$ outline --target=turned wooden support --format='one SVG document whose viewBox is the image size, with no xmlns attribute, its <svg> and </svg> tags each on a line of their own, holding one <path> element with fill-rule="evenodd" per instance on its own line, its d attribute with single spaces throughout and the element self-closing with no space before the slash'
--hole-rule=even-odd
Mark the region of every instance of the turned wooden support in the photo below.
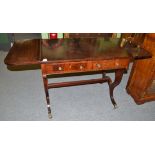
<svg viewBox="0 0 155 155">
<path fill-rule="evenodd" d="M 48 81 L 47 76 L 45 72 L 46 71 L 45 66 L 45 64 L 41 64 L 42 76 L 43 80 L 44 88 L 46 99 L 47 108 L 48 112 L 48 117 L 51 118 L 52 118 L 51 110 L 50 103 L 49 95 L 48 86 Z"/>
</svg>

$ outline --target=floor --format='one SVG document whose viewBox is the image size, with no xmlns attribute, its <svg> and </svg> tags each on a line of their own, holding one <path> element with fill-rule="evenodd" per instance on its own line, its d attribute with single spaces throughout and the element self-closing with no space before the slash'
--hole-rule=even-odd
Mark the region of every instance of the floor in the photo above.
<svg viewBox="0 0 155 155">
<path fill-rule="evenodd" d="M 50 93 L 51 104 L 53 117 L 52 120 L 55 121 L 155 121 L 155 101 L 151 102 L 141 105 L 136 105 L 132 97 L 127 94 L 125 89 L 130 72 L 131 65 L 128 73 L 124 74 L 121 84 L 115 89 L 114 93 L 115 99 L 118 105 L 118 108 L 114 110 L 110 100 L 108 86 L 107 84 L 97 84 L 82 86 L 78 86 L 63 88 L 52 89 L 49 91 Z M 7 52 L 0 51 L 0 120 L 3 121 L 49 121 L 47 113 L 44 90 L 41 75 L 41 70 L 12 71 L 8 70 L 4 63 L 4 59 L 7 54 Z M 51 81 L 61 81 L 74 80 L 94 78 L 101 77 L 100 73 L 95 75 L 93 75 L 59 78 L 55 78 L 49 80 Z M 113 79 L 115 74 L 109 73 L 107 74 Z"/>
</svg>

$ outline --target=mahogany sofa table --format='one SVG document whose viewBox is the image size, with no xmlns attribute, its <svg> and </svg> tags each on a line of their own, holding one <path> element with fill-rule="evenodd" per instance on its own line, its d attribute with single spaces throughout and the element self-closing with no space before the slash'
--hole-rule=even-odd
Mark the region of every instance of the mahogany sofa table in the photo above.
<svg viewBox="0 0 155 155">
<path fill-rule="evenodd" d="M 61 39 L 51 40 L 43 40 L 39 39 L 29 40 L 24 40 L 15 42 L 9 52 L 4 61 L 7 66 L 10 67 L 21 66 L 26 65 L 26 66 L 38 64 L 41 66 L 43 80 L 49 118 L 52 118 L 51 112 L 49 94 L 48 89 L 53 88 L 81 85 L 89 84 L 102 83 L 107 82 L 109 86 L 109 92 L 112 103 L 115 109 L 117 106 L 113 96 L 113 92 L 115 87 L 120 84 L 124 71 L 127 70 L 131 59 L 136 58 L 147 58 L 151 56 L 148 52 L 141 49 L 140 53 L 138 49 L 136 51 L 134 48 L 133 52 L 129 52 L 133 49 L 127 50 L 119 47 L 119 40 L 110 38 L 111 39 L 97 38 L 80 38 L 78 39 L 67 39 L 59 40 Z M 48 75 L 59 74 L 63 75 L 71 73 L 78 73 L 95 72 L 98 71 L 102 72 L 102 78 L 76 81 L 55 83 L 48 83 Z M 113 82 L 110 77 L 106 76 L 105 71 L 113 70 L 115 73 L 115 79 Z"/>
</svg>

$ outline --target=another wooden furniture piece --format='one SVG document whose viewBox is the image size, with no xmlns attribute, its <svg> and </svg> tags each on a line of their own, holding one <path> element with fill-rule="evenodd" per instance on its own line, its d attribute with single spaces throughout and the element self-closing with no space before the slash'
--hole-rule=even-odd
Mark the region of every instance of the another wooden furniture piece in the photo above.
<svg viewBox="0 0 155 155">
<path fill-rule="evenodd" d="M 143 42 L 145 37 L 145 33 L 122 33 L 121 38 L 122 41 L 120 46 L 125 47 L 129 47 L 130 46 L 134 47 L 141 46 Z"/>
<path fill-rule="evenodd" d="M 143 45 L 142 45 L 144 49 L 145 49 L 151 53 L 152 53 L 153 57 L 151 59 L 141 60 L 136 60 L 134 63 L 129 79 L 127 86 L 127 91 L 133 98 L 137 104 L 142 104 L 148 101 L 152 101 L 155 100 L 155 34 L 146 34 Z"/>
<path fill-rule="evenodd" d="M 116 103 L 114 99 L 113 94 L 114 89 L 121 81 L 124 71 L 128 69 L 129 64 L 130 60 L 136 56 L 136 58 L 147 58 L 151 56 L 147 51 L 143 50 L 139 54 L 139 49 L 132 52 L 125 49 L 119 47 L 119 39 L 113 39 L 111 38 L 104 40 L 104 38 L 80 38 L 76 39 L 65 39 L 61 42 L 58 40 L 38 40 L 40 39 L 32 40 L 15 42 L 13 46 L 5 59 L 5 63 L 9 66 L 17 66 L 37 64 L 41 65 L 42 75 L 46 97 L 48 113 L 50 119 L 52 117 L 51 112 L 49 94 L 48 89 L 62 87 L 80 85 L 88 84 L 101 83 L 107 82 L 109 86 L 109 92 L 112 103 L 116 108 Z M 77 81 L 66 82 L 58 83 L 48 83 L 48 76 L 52 74 L 60 74 L 62 75 L 72 73 L 98 72 L 99 70 L 102 74 L 102 78 L 96 79 Z M 105 71 L 113 70 L 115 73 L 115 80 L 112 82 L 111 78 L 105 75 Z M 55 46 L 56 42 L 58 42 L 58 46 Z"/>
</svg>

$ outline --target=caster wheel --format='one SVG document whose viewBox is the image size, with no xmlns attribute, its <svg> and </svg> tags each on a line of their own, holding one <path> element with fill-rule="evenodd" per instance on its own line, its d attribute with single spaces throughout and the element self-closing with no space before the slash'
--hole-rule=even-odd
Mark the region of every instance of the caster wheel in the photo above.
<svg viewBox="0 0 155 155">
<path fill-rule="evenodd" d="M 50 113 L 48 113 L 48 118 L 51 119 L 52 119 L 52 114 Z"/>
</svg>

